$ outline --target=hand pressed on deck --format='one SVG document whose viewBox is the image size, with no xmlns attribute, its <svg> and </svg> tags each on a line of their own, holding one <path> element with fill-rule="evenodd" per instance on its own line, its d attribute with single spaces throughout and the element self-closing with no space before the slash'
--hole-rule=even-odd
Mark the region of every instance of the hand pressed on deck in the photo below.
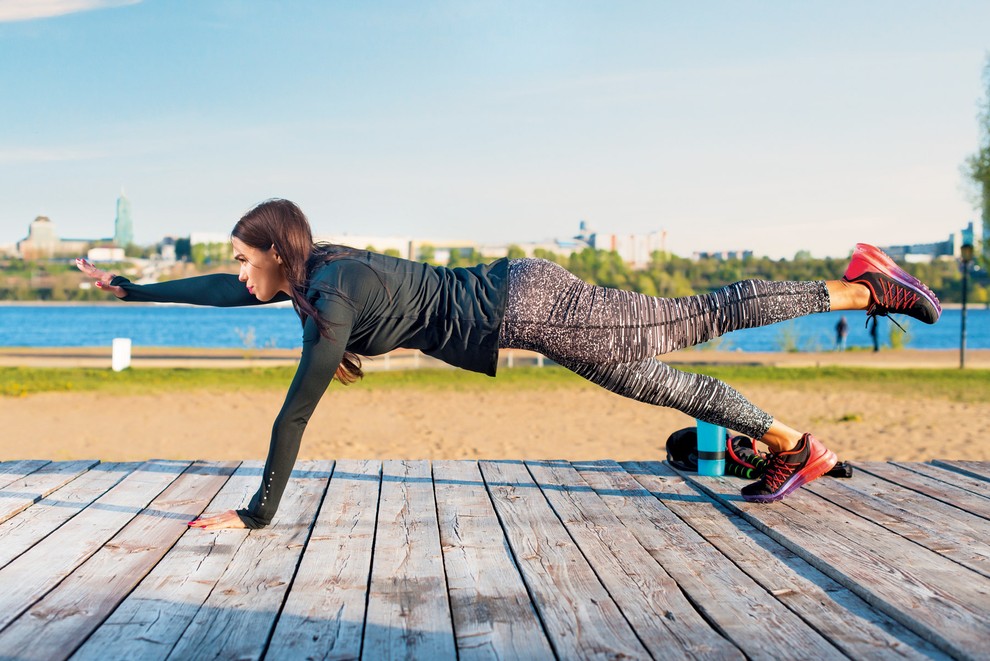
<svg viewBox="0 0 990 661">
<path fill-rule="evenodd" d="M 243 529 L 247 527 L 234 510 L 229 510 L 217 515 L 200 517 L 188 523 L 188 527 L 200 528 L 206 530 L 229 529 Z"/>
</svg>

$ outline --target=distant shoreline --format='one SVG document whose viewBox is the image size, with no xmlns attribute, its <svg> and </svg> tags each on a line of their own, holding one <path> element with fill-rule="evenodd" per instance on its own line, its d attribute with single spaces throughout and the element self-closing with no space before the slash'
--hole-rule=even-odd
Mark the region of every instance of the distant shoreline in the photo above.
<svg viewBox="0 0 990 661">
<path fill-rule="evenodd" d="M 111 297 L 106 300 L 80 301 L 62 301 L 40 300 L 22 301 L 0 300 L 0 307 L 66 307 L 116 305 L 124 302 Z M 204 307 L 189 304 L 177 303 L 131 302 L 125 302 L 131 306 L 159 306 Z M 990 303 L 971 303 L 966 306 L 968 310 L 981 309 L 990 310 Z M 945 310 L 955 310 L 963 308 L 961 303 L 943 303 L 941 307 Z M 291 307 L 291 302 L 284 302 L 261 304 L 267 307 Z M 245 307 L 257 307 L 255 306 L 241 306 Z"/>
<path fill-rule="evenodd" d="M 950 369 L 959 367 L 959 349 L 884 349 L 878 352 L 866 350 L 803 352 L 752 352 L 686 349 L 662 356 L 664 362 L 682 365 L 757 365 L 771 367 L 933 368 Z M 239 368 L 293 366 L 298 362 L 302 348 L 288 349 L 204 348 L 190 347 L 134 347 L 132 354 L 132 367 L 190 368 L 205 367 Z M 111 346 L 95 347 L 0 347 L 0 367 L 110 368 Z M 417 351 L 399 349 L 386 355 L 366 358 L 363 365 L 370 371 L 385 369 L 396 370 L 448 366 Z M 513 364 L 519 366 L 536 365 L 538 353 L 518 350 L 502 350 L 500 354 L 500 369 L 509 369 L 510 356 Z M 966 349 L 967 369 L 990 369 L 990 349 Z"/>
</svg>

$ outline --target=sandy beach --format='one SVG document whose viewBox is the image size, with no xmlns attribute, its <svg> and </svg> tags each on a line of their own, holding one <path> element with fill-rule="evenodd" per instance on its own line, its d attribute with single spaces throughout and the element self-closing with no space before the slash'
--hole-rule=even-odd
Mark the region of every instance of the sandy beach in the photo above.
<svg viewBox="0 0 990 661">
<path fill-rule="evenodd" d="M 664 441 L 670 433 L 693 422 L 680 412 L 640 404 L 591 386 L 514 392 L 503 389 L 450 392 L 345 388 L 333 384 L 314 415 L 303 440 L 300 459 L 372 458 L 453 459 L 473 458 L 662 459 Z M 185 459 L 263 459 L 267 452 L 271 424 L 281 405 L 284 390 L 237 392 L 188 391 L 117 396 L 95 393 L 44 393 L 0 400 L 0 417 L 4 422 L 0 460 L 27 458 L 65 459 L 142 460 L 150 457 Z M 755 403 L 798 429 L 812 431 L 846 460 L 888 460 L 923 461 L 935 458 L 990 461 L 990 442 L 984 427 L 990 416 L 990 402 L 955 402 L 923 393 L 891 395 L 868 389 L 837 392 L 817 391 L 812 384 L 739 387 Z M 958 366 L 958 352 L 890 352 L 878 354 L 720 354 L 716 352 L 668 356 L 670 362 L 734 362 L 806 365 L 844 364 L 867 360 L 876 367 Z M 985 369 L 990 363 L 990 351 L 973 351 L 966 364 Z M 156 359 L 175 367 L 184 360 L 174 354 Z M 208 358 L 209 352 L 188 360 L 242 360 L 232 356 Z M 11 359 L 0 355 L 0 365 Z"/>
</svg>

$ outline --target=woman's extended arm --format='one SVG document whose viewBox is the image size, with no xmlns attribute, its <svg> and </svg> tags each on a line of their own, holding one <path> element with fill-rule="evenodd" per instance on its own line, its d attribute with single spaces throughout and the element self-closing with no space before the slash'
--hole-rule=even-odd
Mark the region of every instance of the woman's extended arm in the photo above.
<svg viewBox="0 0 990 661">
<path fill-rule="evenodd" d="M 145 285 L 137 285 L 130 282 L 127 278 L 100 270 L 84 259 L 76 259 L 77 267 L 87 275 L 95 279 L 98 288 L 111 292 L 120 299 L 128 301 L 184 303 L 220 307 L 256 305 L 263 303 L 248 291 L 247 287 L 234 274 L 214 274 Z M 270 302 L 289 300 L 288 296 L 280 291 Z"/>
</svg>

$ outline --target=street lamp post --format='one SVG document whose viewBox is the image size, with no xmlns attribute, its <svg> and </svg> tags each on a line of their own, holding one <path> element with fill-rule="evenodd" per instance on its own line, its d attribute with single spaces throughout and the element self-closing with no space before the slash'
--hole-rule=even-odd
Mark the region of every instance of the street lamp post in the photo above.
<svg viewBox="0 0 990 661">
<path fill-rule="evenodd" d="M 967 310 L 968 282 L 969 263 L 973 260 L 974 250 L 971 237 L 965 237 L 963 245 L 960 248 L 960 255 L 962 263 L 962 293 L 961 326 L 960 351 L 960 369 L 965 369 L 966 330 Z M 965 238 L 969 239 L 967 242 Z"/>
</svg>

